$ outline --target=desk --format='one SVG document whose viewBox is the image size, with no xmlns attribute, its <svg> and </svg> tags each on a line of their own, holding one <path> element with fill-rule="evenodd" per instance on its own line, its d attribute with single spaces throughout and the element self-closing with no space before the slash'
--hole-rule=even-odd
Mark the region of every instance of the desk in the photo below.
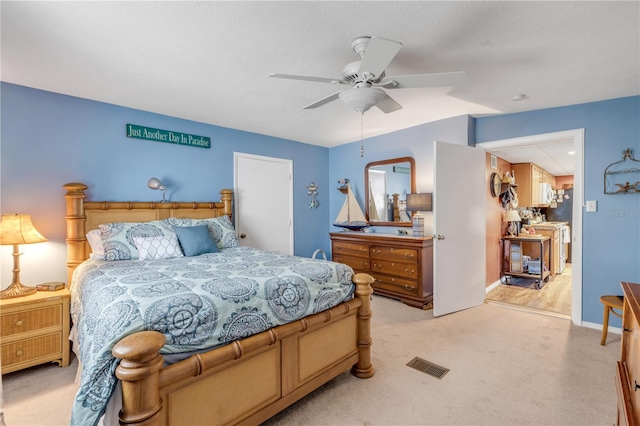
<svg viewBox="0 0 640 426">
<path fill-rule="evenodd" d="M 552 252 L 551 238 L 548 236 L 506 236 L 502 238 L 506 254 L 505 258 L 506 262 L 503 262 L 503 271 L 507 284 L 511 284 L 509 278 L 513 277 L 532 278 L 536 279 L 535 288 L 540 289 L 543 281 L 548 281 L 551 272 L 547 269 L 551 266 Z M 539 273 L 529 273 L 524 271 L 523 264 L 523 259 L 522 243 L 528 243 L 535 242 L 540 243 L 540 252 L 541 264 Z M 546 262 L 547 270 L 545 270 L 545 258 Z"/>
</svg>

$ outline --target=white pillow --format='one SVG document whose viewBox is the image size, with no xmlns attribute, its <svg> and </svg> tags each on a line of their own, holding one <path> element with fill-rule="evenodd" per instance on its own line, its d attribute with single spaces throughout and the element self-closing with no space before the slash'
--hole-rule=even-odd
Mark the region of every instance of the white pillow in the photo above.
<svg viewBox="0 0 640 426">
<path fill-rule="evenodd" d="M 162 259 L 180 257 L 184 257 L 179 245 L 176 233 L 164 236 L 144 237 L 134 237 L 133 239 L 139 254 L 139 260 L 145 260 Z"/>
<path fill-rule="evenodd" d="M 91 248 L 92 254 L 104 257 L 104 249 L 101 236 L 101 232 L 98 228 L 90 231 L 85 235 L 89 243 Z"/>
</svg>

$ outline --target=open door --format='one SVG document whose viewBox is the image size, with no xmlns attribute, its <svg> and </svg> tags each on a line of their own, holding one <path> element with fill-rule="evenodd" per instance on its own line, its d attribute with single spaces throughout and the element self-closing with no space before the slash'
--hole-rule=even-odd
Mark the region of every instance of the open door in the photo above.
<svg viewBox="0 0 640 426">
<path fill-rule="evenodd" d="M 478 148 L 435 141 L 434 146 L 434 291 L 434 316 L 439 316 L 480 305 L 484 302 L 485 292 L 486 247 L 485 243 L 486 235 L 485 202 L 487 189 L 485 183 L 485 151 Z"/>
</svg>

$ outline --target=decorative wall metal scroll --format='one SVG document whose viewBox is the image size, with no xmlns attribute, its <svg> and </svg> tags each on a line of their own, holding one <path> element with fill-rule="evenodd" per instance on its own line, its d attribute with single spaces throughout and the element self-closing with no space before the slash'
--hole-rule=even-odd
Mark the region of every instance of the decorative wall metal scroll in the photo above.
<svg viewBox="0 0 640 426">
<path fill-rule="evenodd" d="M 621 160 L 611 164 L 605 169 L 604 176 L 604 194 L 623 194 L 640 193 L 640 160 L 634 159 L 632 148 L 628 148 L 623 151 L 623 156 Z"/>
</svg>

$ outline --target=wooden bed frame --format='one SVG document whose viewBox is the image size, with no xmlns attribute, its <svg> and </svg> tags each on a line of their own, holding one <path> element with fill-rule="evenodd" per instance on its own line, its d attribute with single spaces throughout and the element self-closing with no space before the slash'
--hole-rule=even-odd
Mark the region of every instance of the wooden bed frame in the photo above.
<svg viewBox="0 0 640 426">
<path fill-rule="evenodd" d="M 374 373 L 370 357 L 371 335 L 370 330 L 371 306 L 370 302 L 372 277 L 367 274 L 356 274 L 353 279 L 356 286 L 355 298 L 328 310 L 200 354 L 163 368 L 164 358 L 158 351 L 165 343 L 164 335 L 153 331 L 143 331 L 124 337 L 111 352 L 121 361 L 115 374 L 122 382 L 122 408 L 119 416 L 121 424 L 130 425 L 259 424 L 350 368 L 353 375 L 360 378 L 371 378 Z M 211 203 L 85 202 L 87 186 L 81 183 L 70 183 L 65 185 L 69 286 L 75 268 L 89 257 L 90 251 L 85 235 L 101 223 L 130 221 L 150 221 L 173 217 L 206 218 L 232 214 L 233 191 L 229 189 L 220 190 L 221 201 Z"/>
</svg>

